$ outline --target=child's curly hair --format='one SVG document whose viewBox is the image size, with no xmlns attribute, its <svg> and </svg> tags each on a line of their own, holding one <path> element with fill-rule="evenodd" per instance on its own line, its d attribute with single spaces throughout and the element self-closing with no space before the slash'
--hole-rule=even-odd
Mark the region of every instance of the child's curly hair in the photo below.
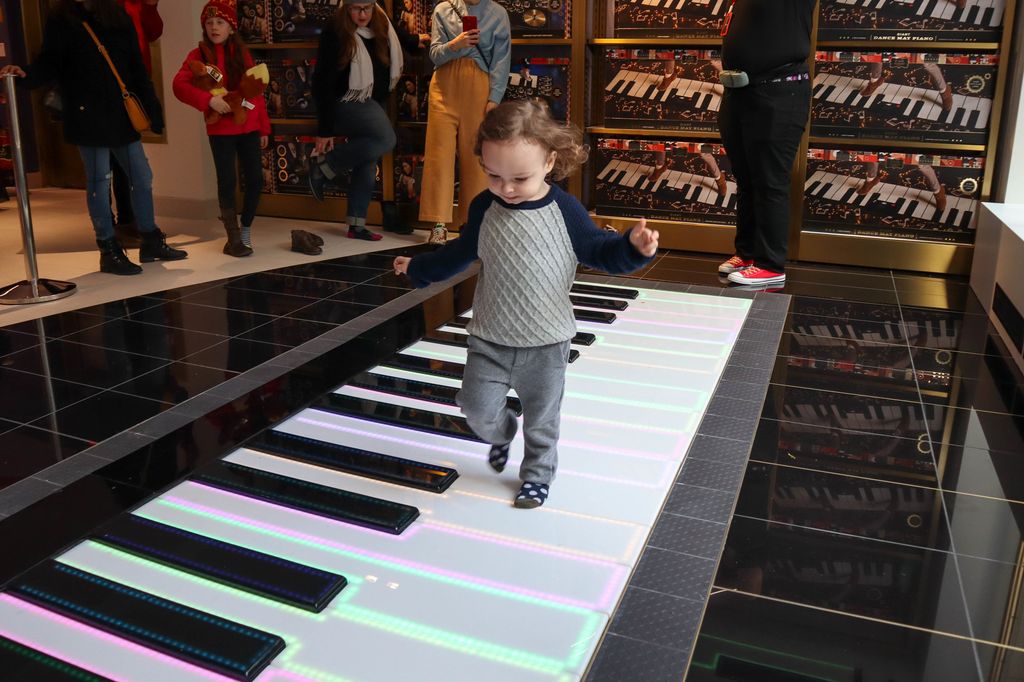
<svg viewBox="0 0 1024 682">
<path fill-rule="evenodd" d="M 589 154 L 589 147 L 582 142 L 582 133 L 575 127 L 559 123 L 552 118 L 546 102 L 536 99 L 503 102 L 487 114 L 479 128 L 474 149 L 476 155 L 480 157 L 483 141 L 504 142 L 520 139 L 539 145 L 557 154 L 551 176 L 555 180 L 562 180 L 585 163 Z"/>
</svg>

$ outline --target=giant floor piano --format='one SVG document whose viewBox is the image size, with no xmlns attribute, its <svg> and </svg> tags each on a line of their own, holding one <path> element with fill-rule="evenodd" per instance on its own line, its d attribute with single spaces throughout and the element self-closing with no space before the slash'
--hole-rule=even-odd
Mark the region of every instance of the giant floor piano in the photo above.
<svg viewBox="0 0 1024 682">
<path fill-rule="evenodd" d="M 456 319 L 353 379 L 135 510 L 96 530 L 90 538 L 14 579 L 0 596 L 0 669 L 25 679 L 187 681 L 224 679 L 293 682 L 432 680 L 575 680 L 582 676 L 681 464 L 750 306 L 747 300 L 577 283 L 571 295 L 579 325 L 567 376 L 558 476 L 546 506 L 529 512 L 512 508 L 521 440 L 514 441 L 509 469 L 499 477 L 486 466 L 487 444 L 477 441 L 454 404 L 466 357 L 465 317 Z"/>
</svg>

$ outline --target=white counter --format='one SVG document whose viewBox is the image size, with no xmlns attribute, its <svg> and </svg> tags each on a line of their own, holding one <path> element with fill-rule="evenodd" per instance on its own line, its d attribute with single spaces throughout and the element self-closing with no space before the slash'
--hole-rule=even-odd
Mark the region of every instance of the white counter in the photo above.
<svg viewBox="0 0 1024 682">
<path fill-rule="evenodd" d="M 1024 204 L 1007 204 L 983 203 L 979 216 L 970 283 L 1020 368 L 1024 372 Z"/>
</svg>

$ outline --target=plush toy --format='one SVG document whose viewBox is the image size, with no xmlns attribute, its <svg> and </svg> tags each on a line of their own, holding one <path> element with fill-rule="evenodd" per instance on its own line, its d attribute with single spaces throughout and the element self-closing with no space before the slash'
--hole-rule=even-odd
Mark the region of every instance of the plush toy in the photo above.
<svg viewBox="0 0 1024 682">
<path fill-rule="evenodd" d="M 262 95 L 270 80 L 267 66 L 262 63 L 249 68 L 240 79 L 237 89 L 228 91 L 226 87 L 226 76 L 213 64 L 215 60 L 204 43 L 200 43 L 201 52 L 208 62 L 193 60 L 188 64 L 193 75 L 192 84 L 214 96 L 222 96 L 231 109 L 233 120 L 237 126 L 246 123 L 249 109 L 253 108 L 251 101 Z M 205 121 L 209 124 L 213 124 L 220 120 L 223 115 L 209 108 L 205 113 Z"/>
</svg>

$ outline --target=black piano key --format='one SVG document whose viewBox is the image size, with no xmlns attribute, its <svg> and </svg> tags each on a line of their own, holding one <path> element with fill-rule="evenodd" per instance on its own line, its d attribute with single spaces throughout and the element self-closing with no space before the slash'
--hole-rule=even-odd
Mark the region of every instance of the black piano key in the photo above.
<svg viewBox="0 0 1024 682">
<path fill-rule="evenodd" d="M 8 592 L 49 610 L 189 663 L 238 680 L 252 680 L 285 648 L 285 642 L 281 637 L 155 596 L 49 559 L 19 577 L 6 588 Z"/>
<path fill-rule="evenodd" d="M 603 298 L 598 298 L 583 296 L 570 296 L 571 303 L 576 306 L 606 310 L 623 311 L 628 308 L 628 303 L 625 301 Z"/>
<path fill-rule="evenodd" d="M 455 469 L 365 450 L 332 442 L 323 441 L 285 432 L 265 430 L 253 439 L 246 442 L 245 447 L 274 455 L 331 469 L 435 493 L 443 493 L 459 476 Z"/>
<path fill-rule="evenodd" d="M 924 100 L 917 100 L 911 108 L 906 117 L 913 118 L 917 118 L 924 107 L 926 103 Z M 931 102 L 927 104 L 931 107 Z"/>
<path fill-rule="evenodd" d="M 265 471 L 231 462 L 215 461 L 193 476 L 190 480 L 289 508 L 351 524 L 396 535 L 401 534 L 419 515 L 418 508 Z"/>
<path fill-rule="evenodd" d="M 970 229 L 973 216 L 973 211 L 964 211 L 963 217 L 960 221 L 959 225 L 961 229 Z"/>
<path fill-rule="evenodd" d="M 463 417 L 398 406 L 389 403 L 334 394 L 329 394 L 312 405 L 316 409 L 350 417 L 477 442 L 484 442 L 476 436 Z"/>
<path fill-rule="evenodd" d="M 809 196 L 814 194 L 816 189 L 821 185 L 820 181 L 815 181 L 809 185 L 805 191 L 805 195 Z"/>
<path fill-rule="evenodd" d="M 918 200 L 913 200 L 907 203 L 905 208 L 900 212 L 904 215 L 909 217 L 913 217 L 914 213 L 917 209 L 920 203 Z"/>
<path fill-rule="evenodd" d="M 639 290 L 633 289 L 608 287 L 590 284 L 574 283 L 570 288 L 571 293 L 586 295 L 591 295 L 615 298 L 623 298 L 633 300 L 639 297 Z"/>
<path fill-rule="evenodd" d="M 432 384 L 404 378 L 399 378 L 369 373 L 363 373 L 350 380 L 346 385 L 377 391 L 394 395 L 432 402 L 458 408 L 456 397 L 459 389 L 455 387 Z M 522 405 L 518 398 L 510 396 L 506 399 L 507 406 L 518 416 L 522 416 Z"/>
<path fill-rule="evenodd" d="M 381 367 L 414 371 L 435 376 L 459 379 L 463 378 L 464 364 L 404 354 L 399 354 L 381 363 Z"/>
<path fill-rule="evenodd" d="M 575 309 L 574 307 L 574 315 L 576 320 L 580 321 L 607 324 L 614 322 L 617 318 L 614 313 Z"/>
<path fill-rule="evenodd" d="M 0 637 L 0 671 L 3 671 L 3 679 L 12 682 L 111 682 L 109 678 L 98 675 L 4 637 Z"/>
<path fill-rule="evenodd" d="M 428 332 L 424 337 L 425 342 L 426 341 L 462 348 L 468 348 L 468 335 L 463 334 L 439 331 Z M 579 352 L 574 349 L 569 352 L 569 363 L 575 362 L 579 356 Z M 615 315 L 611 313 L 593 312 L 595 316 L 610 316 L 609 324 L 615 319 Z M 577 311 L 577 320 L 582 320 L 578 313 L 587 311 Z M 601 318 L 600 320 L 596 319 L 591 321 L 601 321 L 605 318 Z"/>
<path fill-rule="evenodd" d="M 577 333 L 572 340 L 572 344 L 576 345 L 591 346 L 596 342 L 597 338 L 595 334 L 587 332 L 577 332 Z"/>
<path fill-rule="evenodd" d="M 956 226 L 958 223 L 959 210 L 953 207 L 950 211 L 944 222 L 951 225 Z"/>
<path fill-rule="evenodd" d="M 342 576 L 207 537 L 134 515 L 124 515 L 103 527 L 93 538 L 97 541 L 191 574 L 315 613 L 321 612 L 348 582 Z"/>
<path fill-rule="evenodd" d="M 978 128 L 978 120 L 981 114 L 980 109 L 974 109 L 970 114 L 968 118 L 964 123 L 963 127 L 969 129 L 973 130 Z"/>
</svg>

